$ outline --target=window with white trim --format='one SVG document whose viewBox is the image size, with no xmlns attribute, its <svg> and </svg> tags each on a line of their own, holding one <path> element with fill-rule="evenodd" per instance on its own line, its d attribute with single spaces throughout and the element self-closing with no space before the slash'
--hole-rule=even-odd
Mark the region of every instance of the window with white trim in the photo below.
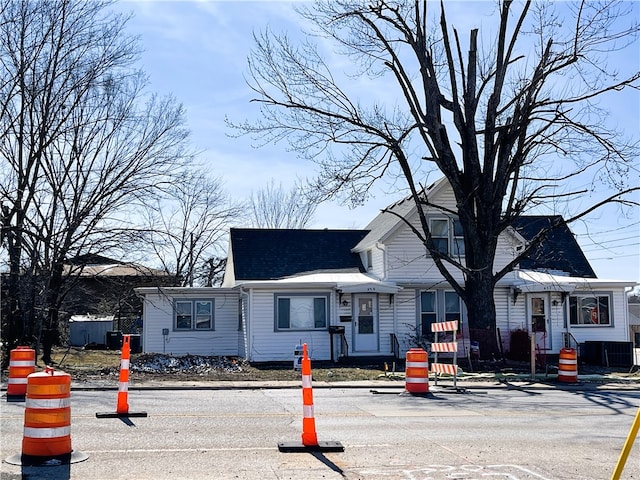
<svg viewBox="0 0 640 480">
<path fill-rule="evenodd" d="M 174 305 L 174 330 L 179 331 L 204 330 L 214 330 L 214 299 L 211 300 L 175 300 Z"/>
<path fill-rule="evenodd" d="M 451 255 L 455 257 L 464 257 L 465 251 L 462 225 L 458 219 L 430 219 L 430 230 L 433 243 L 436 250 L 445 255 Z"/>
<path fill-rule="evenodd" d="M 459 321 L 459 329 L 461 325 L 461 315 L 460 298 L 455 291 L 445 291 L 444 293 L 445 303 L 445 321 L 452 321 L 456 320 Z"/>
<path fill-rule="evenodd" d="M 328 325 L 328 314 L 329 294 L 275 294 L 275 327 L 277 331 L 304 330 L 317 330 L 326 329 Z"/>
<path fill-rule="evenodd" d="M 433 336 L 431 329 L 431 324 L 437 322 L 437 306 L 436 291 L 422 291 L 420 294 L 420 320 L 421 324 L 420 329 L 421 336 L 431 340 Z"/>
<path fill-rule="evenodd" d="M 571 325 L 600 326 L 611 326 L 611 320 L 610 310 L 611 300 L 610 295 L 604 294 L 586 294 L 582 295 L 569 295 L 569 319 Z"/>
</svg>

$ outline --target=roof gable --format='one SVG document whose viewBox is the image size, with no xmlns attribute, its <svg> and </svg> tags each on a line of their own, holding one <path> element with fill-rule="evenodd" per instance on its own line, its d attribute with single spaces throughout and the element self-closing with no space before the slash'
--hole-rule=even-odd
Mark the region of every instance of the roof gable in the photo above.
<svg viewBox="0 0 640 480">
<path fill-rule="evenodd" d="M 377 242 L 384 242 L 392 233 L 405 224 L 404 219 L 412 217 L 415 213 L 417 209 L 412 196 L 408 196 L 388 206 L 382 211 L 365 227 L 369 232 L 354 249 L 356 251 L 362 251 L 368 249 Z M 450 185 L 444 176 L 438 180 L 422 190 L 421 195 L 428 197 L 431 201 L 435 201 L 443 188 Z"/>
<path fill-rule="evenodd" d="M 512 229 L 505 231 L 518 234 L 521 240 L 528 241 L 533 239 L 541 230 L 560 220 L 560 226 L 551 231 L 539 246 L 529 253 L 527 257 L 520 262 L 521 269 L 563 272 L 572 276 L 596 279 L 596 275 L 577 242 L 573 234 L 561 216 L 523 216 L 513 221 Z M 369 223 L 366 228 L 371 232 L 359 242 L 354 251 L 363 251 L 369 248 L 377 242 L 385 242 L 396 230 L 406 224 L 402 219 L 409 219 L 416 214 L 415 204 L 411 197 L 407 197 L 389 206 Z M 445 178 L 441 178 L 429 187 L 425 188 L 423 194 L 428 196 L 431 202 L 436 202 L 449 184 Z"/>
<path fill-rule="evenodd" d="M 307 272 L 326 270 L 347 270 L 363 272 L 365 271 L 358 254 L 350 252 L 353 248 L 368 232 L 367 230 L 326 230 L 276 229 L 234 229 L 230 231 L 231 250 L 233 257 L 234 280 L 265 280 L 281 278 Z"/>
</svg>

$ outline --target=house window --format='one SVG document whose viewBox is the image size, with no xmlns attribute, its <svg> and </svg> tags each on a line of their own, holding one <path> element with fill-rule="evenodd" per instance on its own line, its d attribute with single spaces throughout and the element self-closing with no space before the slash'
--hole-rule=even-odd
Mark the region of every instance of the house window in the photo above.
<svg viewBox="0 0 640 480">
<path fill-rule="evenodd" d="M 420 332 L 422 337 L 426 337 L 428 339 L 432 339 L 433 335 L 431 331 L 431 324 L 437 321 L 436 295 L 436 291 L 423 291 L 420 295 L 420 303 L 421 307 L 420 316 Z"/>
<path fill-rule="evenodd" d="M 437 251 L 445 255 L 450 255 L 457 257 L 463 257 L 465 253 L 462 225 L 458 219 L 430 219 L 430 227 L 431 235 L 434 246 Z"/>
<path fill-rule="evenodd" d="M 214 329 L 213 316 L 213 300 L 176 300 L 174 306 L 175 317 L 174 320 L 174 330 L 210 330 Z"/>
<path fill-rule="evenodd" d="M 445 321 L 450 321 L 459 320 L 459 329 L 461 325 L 460 300 L 458 294 L 455 292 L 449 291 L 444 292 L 445 304 Z"/>
<path fill-rule="evenodd" d="M 433 244 L 436 251 L 445 255 L 449 252 L 448 244 L 449 240 L 448 225 L 448 220 L 444 219 L 440 219 L 436 220 L 431 220 L 430 228 Z"/>
<path fill-rule="evenodd" d="M 599 295 L 587 294 L 585 295 L 573 295 L 569 297 L 569 317 L 571 325 L 588 325 L 592 326 L 596 325 L 607 326 L 611 325 L 610 310 L 610 295 Z"/>
<path fill-rule="evenodd" d="M 276 330 L 309 330 L 326 329 L 328 324 L 328 294 L 310 295 L 282 295 L 276 294 L 275 299 L 275 318 Z"/>
<path fill-rule="evenodd" d="M 452 250 L 455 257 L 464 257 L 465 253 L 464 239 L 463 234 L 462 225 L 458 219 L 453 219 L 453 246 Z"/>
</svg>

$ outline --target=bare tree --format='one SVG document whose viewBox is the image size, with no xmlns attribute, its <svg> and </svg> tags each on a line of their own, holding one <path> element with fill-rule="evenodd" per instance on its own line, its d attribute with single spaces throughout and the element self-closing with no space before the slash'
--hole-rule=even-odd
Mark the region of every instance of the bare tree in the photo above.
<svg viewBox="0 0 640 480">
<path fill-rule="evenodd" d="M 303 228 L 309 224 L 315 212 L 317 205 L 312 197 L 306 193 L 301 185 L 296 185 L 286 192 L 281 182 L 277 187 L 273 179 L 263 188 L 251 193 L 249 204 L 249 217 L 252 226 L 258 228 Z"/>
<path fill-rule="evenodd" d="M 234 204 L 225 192 L 220 179 L 209 177 L 204 171 L 194 171 L 187 173 L 167 191 L 168 196 L 162 199 L 149 214 L 149 245 L 153 252 L 153 257 L 157 258 L 166 272 L 179 278 L 182 286 L 191 286 L 198 283 L 210 286 L 218 275 L 220 259 L 223 255 L 228 228 L 241 215 L 241 206 Z"/>
<path fill-rule="evenodd" d="M 299 10 L 315 30 L 297 45 L 285 35 L 267 31 L 255 37 L 255 47 L 249 59 L 249 83 L 261 108 L 261 119 L 234 125 L 263 143 L 287 139 L 296 151 L 319 164 L 322 173 L 314 186 L 328 198 L 346 192 L 356 204 L 364 200 L 376 179 L 394 174 L 404 178 L 418 209 L 420 224 L 414 230 L 442 274 L 467 305 L 471 335 L 482 342 L 484 354 L 496 353 L 494 286 L 558 224 L 545 229 L 506 268 L 494 269 L 498 236 L 525 212 L 563 203 L 567 209 L 569 223 L 612 201 L 628 206 L 638 205 L 630 194 L 637 191 L 637 139 L 627 138 L 610 126 L 604 104 L 620 91 L 639 88 L 637 62 L 621 73 L 608 66 L 608 57 L 638 42 L 637 6 L 632 2 L 604 1 L 562 2 L 517 2 L 510 0 L 482 4 L 493 16 L 481 18 L 486 31 L 472 28 L 466 38 L 450 25 L 445 2 L 369 0 L 327 0 Z M 464 260 L 435 248 L 424 209 L 428 206 L 460 221 L 464 233 Z M 457 205 L 455 212 L 431 203 L 423 192 L 423 184 L 429 171 L 440 171 L 452 185 Z M 332 70 L 315 39 L 337 47 L 333 54 L 345 55 L 357 71 Z M 383 82 L 385 95 L 362 99 L 358 85 Z M 456 271 L 463 272 L 464 284 L 456 281 Z M 590 195 L 597 191 L 602 193 L 597 200 Z"/>
<path fill-rule="evenodd" d="M 84 254 L 109 251 L 129 243 L 133 230 L 128 215 L 136 205 L 143 205 L 162 194 L 165 187 L 172 184 L 190 156 L 182 108 L 173 100 L 144 95 L 145 76 L 133 67 L 137 52 L 136 42 L 124 33 L 125 17 L 110 15 L 106 9 L 109 2 L 64 0 L 15 2 L 8 0 L 2 2 L 0 36 L 0 84 L 3 88 L 0 112 L 2 170 L 3 242 L 9 253 L 8 310 L 3 334 L 10 345 L 26 336 L 42 336 L 45 361 L 50 361 L 51 346 L 57 336 L 59 309 L 74 277 L 82 272 L 82 264 L 68 269 L 67 260 Z M 20 308 L 23 300 L 18 287 L 27 272 L 37 279 L 43 288 L 38 296 L 41 304 L 29 310 L 43 312 L 39 319 Z"/>
</svg>

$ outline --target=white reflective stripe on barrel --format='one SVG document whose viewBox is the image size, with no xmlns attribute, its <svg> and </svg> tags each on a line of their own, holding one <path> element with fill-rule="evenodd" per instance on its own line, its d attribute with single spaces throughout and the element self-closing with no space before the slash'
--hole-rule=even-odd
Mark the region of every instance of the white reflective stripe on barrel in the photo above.
<svg viewBox="0 0 640 480">
<path fill-rule="evenodd" d="M 428 383 L 428 379 L 425 375 L 425 377 L 406 377 L 406 383 Z"/>
<path fill-rule="evenodd" d="M 9 377 L 8 380 L 8 384 L 27 384 L 27 378 L 25 377 Z"/>
<path fill-rule="evenodd" d="M 44 428 L 24 427 L 24 436 L 32 438 L 51 438 L 64 437 L 70 435 L 70 426 L 63 426 L 65 427 L 49 428 Z"/>
<path fill-rule="evenodd" d="M 303 406 L 303 417 L 306 418 L 313 418 L 314 416 L 314 409 L 313 405 L 307 405 Z"/>
<path fill-rule="evenodd" d="M 10 363 L 10 367 L 28 367 L 35 366 L 35 362 L 30 360 L 24 361 L 15 360 L 11 360 Z"/>
<path fill-rule="evenodd" d="M 428 362 L 424 361 L 426 362 L 406 362 L 406 367 L 409 368 L 425 368 L 428 366 Z"/>
<path fill-rule="evenodd" d="M 129 370 L 130 359 L 122 359 L 121 362 L 121 369 L 125 370 Z"/>
<path fill-rule="evenodd" d="M 128 392 L 128 382 L 119 382 L 118 387 L 118 391 L 121 392 Z"/>
<path fill-rule="evenodd" d="M 575 360 L 560 359 L 559 362 L 560 365 L 576 365 L 577 361 Z"/>
<path fill-rule="evenodd" d="M 43 409 L 49 409 L 66 408 L 70 406 L 70 397 L 54 399 L 35 399 L 27 397 L 25 406 L 26 408 Z"/>
</svg>

